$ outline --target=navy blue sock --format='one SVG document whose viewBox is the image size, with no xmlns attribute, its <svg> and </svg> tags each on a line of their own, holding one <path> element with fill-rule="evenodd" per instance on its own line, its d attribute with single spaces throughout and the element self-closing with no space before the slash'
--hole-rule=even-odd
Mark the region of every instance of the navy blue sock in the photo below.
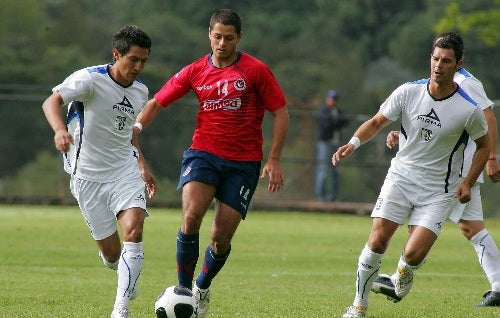
<svg viewBox="0 0 500 318">
<path fill-rule="evenodd" d="M 229 256 L 231 249 L 231 245 L 226 253 L 218 255 L 214 253 L 214 252 L 210 246 L 208 246 L 205 252 L 205 257 L 203 266 L 202 270 L 200 274 L 196 280 L 196 284 L 199 288 L 204 289 L 208 288 L 211 284 L 212 280 L 218 273 L 221 270 Z"/>
<path fill-rule="evenodd" d="M 177 250 L 176 254 L 177 262 L 177 269 L 179 285 L 192 289 L 192 286 L 194 275 L 195 270 L 199 255 L 199 234 L 187 235 L 183 233 L 180 229 L 177 236 Z"/>
</svg>

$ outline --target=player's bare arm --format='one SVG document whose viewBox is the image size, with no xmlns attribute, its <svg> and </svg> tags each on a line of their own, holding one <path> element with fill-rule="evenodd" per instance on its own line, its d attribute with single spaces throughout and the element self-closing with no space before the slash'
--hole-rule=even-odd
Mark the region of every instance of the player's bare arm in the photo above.
<svg viewBox="0 0 500 318">
<path fill-rule="evenodd" d="M 491 181 L 495 183 L 500 181 L 500 164 L 496 157 L 496 146 L 498 141 L 497 122 L 495 115 L 490 107 L 484 110 L 485 117 L 488 125 L 488 134 L 490 138 L 490 153 L 486 167 L 486 171 Z"/>
<path fill-rule="evenodd" d="M 272 142 L 271 148 L 268 155 L 268 158 L 263 167 L 260 179 L 269 176 L 268 190 L 272 192 L 280 191 L 284 184 L 284 173 L 282 169 L 280 161 L 282 152 L 289 127 L 289 116 L 287 108 L 283 107 L 274 112 L 270 113 L 274 116 L 274 122 Z"/>
<path fill-rule="evenodd" d="M 358 128 L 354 134 L 354 138 L 358 138 L 360 144 L 364 143 L 368 141 L 372 138 L 382 129 L 387 126 L 392 122 L 380 113 L 378 113 L 373 117 L 366 121 Z M 338 148 L 336 153 L 333 154 L 332 159 L 332 164 L 336 165 L 343 159 L 354 153 L 356 146 L 350 142 Z"/>
<path fill-rule="evenodd" d="M 44 102 L 42 106 L 45 116 L 55 134 L 54 139 L 56 149 L 60 151 L 61 153 L 65 153 L 69 150 L 70 144 L 73 144 L 73 140 L 71 134 L 67 131 L 65 122 L 64 122 L 61 110 L 61 106 L 63 105 L 63 100 L 59 92 L 55 92 L 47 98 Z"/>
<path fill-rule="evenodd" d="M 470 193 L 470 189 L 474 184 L 484 168 L 488 159 L 490 152 L 490 144 L 489 135 L 487 134 L 475 140 L 476 146 L 476 150 L 473 157 L 471 167 L 467 175 L 461 184 L 457 187 L 456 192 L 454 195 L 461 203 L 467 203 L 471 198 Z"/>
<path fill-rule="evenodd" d="M 157 182 L 155 177 L 149 168 L 146 162 L 145 158 L 139 145 L 138 136 L 139 131 L 140 133 L 139 128 L 134 126 L 133 129 L 132 139 L 132 143 L 138 152 L 138 165 L 141 176 L 144 181 L 146 186 L 146 190 L 148 194 L 149 198 L 153 198 L 156 193 L 157 186 Z"/>
<path fill-rule="evenodd" d="M 142 125 L 142 129 L 146 128 L 154 119 L 163 108 L 156 100 L 157 99 L 152 98 L 146 103 L 144 107 L 138 115 L 136 122 L 140 123 Z"/>
</svg>

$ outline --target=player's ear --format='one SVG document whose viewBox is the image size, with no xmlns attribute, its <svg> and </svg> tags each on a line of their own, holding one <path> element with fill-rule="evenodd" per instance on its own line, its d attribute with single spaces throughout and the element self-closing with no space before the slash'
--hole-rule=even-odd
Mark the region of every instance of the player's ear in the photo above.
<svg viewBox="0 0 500 318">
<path fill-rule="evenodd" d="M 113 48 L 112 54 L 113 56 L 113 60 L 115 63 L 118 59 L 120 54 L 116 48 Z"/>
</svg>

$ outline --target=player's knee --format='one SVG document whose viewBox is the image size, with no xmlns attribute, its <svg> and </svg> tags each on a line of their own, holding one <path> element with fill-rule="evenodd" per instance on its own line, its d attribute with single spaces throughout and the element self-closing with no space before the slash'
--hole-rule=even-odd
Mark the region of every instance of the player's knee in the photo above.
<svg viewBox="0 0 500 318">
<path fill-rule="evenodd" d="M 139 226 L 136 226 L 123 233 L 123 241 L 128 242 L 133 242 L 135 243 L 142 242 L 143 229 Z"/>
</svg>

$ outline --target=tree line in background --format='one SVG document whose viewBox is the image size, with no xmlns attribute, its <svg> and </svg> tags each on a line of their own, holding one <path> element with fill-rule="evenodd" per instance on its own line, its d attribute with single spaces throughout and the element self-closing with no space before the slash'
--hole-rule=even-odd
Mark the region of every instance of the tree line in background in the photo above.
<svg viewBox="0 0 500 318">
<path fill-rule="evenodd" d="M 26 172 L 32 180 L 40 173 L 41 180 L 47 180 L 47 170 L 38 166 L 26 168 L 48 152 L 52 159 L 56 154 L 53 144 L 53 134 L 41 111 L 41 104 L 53 87 L 74 71 L 83 67 L 111 62 L 111 35 L 126 24 L 135 24 L 148 33 L 153 41 L 152 53 L 141 78 L 149 87 L 152 95 L 165 81 L 183 66 L 209 52 L 208 19 L 216 8 L 232 7 L 243 17 L 243 36 L 239 48 L 265 61 L 271 68 L 284 89 L 292 117 L 290 135 L 284 155 L 289 161 L 304 166 L 304 174 L 314 165 L 307 161 L 314 160 L 315 108 L 322 102 L 325 90 L 333 88 L 341 93 L 341 107 L 351 116 L 353 125 L 346 130 L 346 139 L 359 122 L 355 119 L 372 115 L 391 91 L 405 81 L 428 77 L 431 42 L 436 34 L 443 31 L 458 30 L 464 38 L 466 50 L 465 64 L 483 83 L 491 99 L 499 99 L 500 73 L 494 69 L 500 59 L 500 0 L 415 0 L 411 1 L 389 0 L 272 0 L 209 1 L 199 0 L 184 1 L 146 0 L 132 2 L 120 0 L 3 0 L 0 12 L 0 111 L 4 129 L 0 141 L 0 181 L 11 180 Z M 189 145 L 197 108 L 195 96 L 189 95 L 165 111 L 141 136 L 141 144 L 150 164 L 161 179 L 176 183 L 182 151 Z M 375 146 L 359 152 L 356 163 L 364 163 L 364 168 L 357 172 L 346 171 L 349 177 L 365 179 L 366 186 L 377 192 L 380 179 L 385 173 L 386 165 L 374 178 L 371 163 L 379 159 L 387 163 L 393 153 Z M 293 178 L 300 188 L 310 187 L 310 178 L 299 175 Z"/>
</svg>

